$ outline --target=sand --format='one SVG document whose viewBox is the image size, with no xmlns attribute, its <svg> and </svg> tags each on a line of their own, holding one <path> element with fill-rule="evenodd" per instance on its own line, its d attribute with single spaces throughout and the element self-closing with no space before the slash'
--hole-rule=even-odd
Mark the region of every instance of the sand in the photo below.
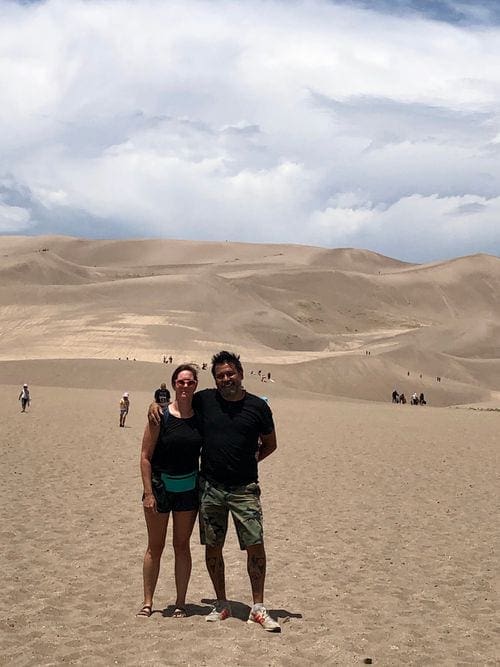
<svg viewBox="0 0 500 667">
<path fill-rule="evenodd" d="M 0 400 L 2 480 L 0 487 L 0 529 L 3 556 L 0 571 L 0 663 L 8 665 L 333 665 L 362 664 L 368 659 L 379 665 L 499 665 L 498 600 L 499 369 L 495 341 L 499 320 L 497 309 L 498 258 L 478 257 L 419 267 L 360 251 L 325 251 L 309 248 L 173 242 L 159 249 L 151 242 L 95 242 L 63 238 L 27 239 L 3 238 L 0 295 Z M 283 628 L 279 635 L 245 624 L 251 598 L 244 560 L 231 529 L 225 551 L 228 586 L 234 617 L 216 626 L 204 622 L 213 595 L 196 529 L 192 539 L 193 573 L 188 594 L 189 619 L 170 618 L 174 598 L 172 549 L 168 538 L 152 618 L 134 617 L 142 601 L 142 559 L 146 543 L 138 460 L 147 404 L 160 381 L 168 381 L 173 367 L 160 363 L 162 353 L 173 353 L 175 361 L 205 361 L 224 344 L 243 352 L 247 390 L 269 397 L 277 425 L 278 451 L 260 465 L 268 559 L 266 604 Z M 428 406 L 392 405 L 388 399 L 395 383 L 408 394 L 423 389 L 431 400 Z M 124 390 L 130 391 L 131 409 L 125 430 L 118 428 L 118 401 Z M 329 302 L 327 272 L 352 291 Z M 28 413 L 22 415 L 17 397 L 24 381 L 30 384 L 33 401 Z M 267 326 L 244 330 L 238 323 L 258 318 Z M 408 310 L 393 290 L 395 283 L 413 306 Z M 271 371 L 275 382 L 261 383 L 258 370 Z M 379 289 L 381 302 L 365 299 L 366 290 Z M 190 270 L 204 278 L 188 291 Z M 210 373 L 201 372 L 201 386 L 211 386 Z"/>
<path fill-rule="evenodd" d="M 273 399 L 280 449 L 261 465 L 268 559 L 267 604 L 282 625 L 282 635 L 271 635 L 244 622 L 250 600 L 244 560 L 231 529 L 226 549 L 227 579 L 235 617 L 216 627 L 204 621 L 212 593 L 196 531 L 193 540 L 193 574 L 188 595 L 190 618 L 181 620 L 169 618 L 174 600 L 171 545 L 167 546 L 155 602 L 156 613 L 149 619 L 134 618 L 142 599 L 141 564 L 145 541 L 138 458 L 148 392 L 131 392 L 132 409 L 125 429 L 118 429 L 117 391 L 33 386 L 33 404 L 28 414 L 19 413 L 16 386 L 0 386 L 3 480 L 0 491 L 3 552 L 0 645 L 3 664 L 27 665 L 89 664 L 96 665 L 248 665 L 359 664 L 368 657 L 376 664 L 498 664 L 498 610 L 495 589 L 498 539 L 494 519 L 498 503 L 498 412 L 356 403 L 312 396 Z"/>
</svg>

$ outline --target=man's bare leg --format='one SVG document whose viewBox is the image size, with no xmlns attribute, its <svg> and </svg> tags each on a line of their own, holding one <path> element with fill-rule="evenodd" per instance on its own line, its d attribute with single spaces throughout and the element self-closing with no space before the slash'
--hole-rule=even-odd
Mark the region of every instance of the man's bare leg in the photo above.
<svg viewBox="0 0 500 667">
<path fill-rule="evenodd" d="M 223 547 L 221 546 L 206 546 L 205 557 L 207 569 L 212 582 L 217 600 L 226 600 L 225 577 L 225 569 L 222 551 Z"/>
<path fill-rule="evenodd" d="M 278 622 L 272 618 L 264 606 L 263 602 L 264 594 L 264 587 L 266 571 L 266 557 L 264 544 L 247 547 L 247 567 L 252 589 L 253 599 L 253 605 L 249 616 L 248 623 L 254 623 L 258 624 L 265 630 L 269 632 L 277 633 L 281 632 L 281 628 Z"/>
<path fill-rule="evenodd" d="M 264 597 L 264 587 L 266 571 L 266 554 L 263 544 L 248 546 L 247 549 L 247 569 L 251 585 L 254 604 L 263 603 Z"/>
</svg>

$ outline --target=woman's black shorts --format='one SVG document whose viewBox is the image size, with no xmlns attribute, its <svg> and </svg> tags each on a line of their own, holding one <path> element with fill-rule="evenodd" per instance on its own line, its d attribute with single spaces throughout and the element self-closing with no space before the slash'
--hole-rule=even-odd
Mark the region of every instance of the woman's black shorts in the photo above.
<svg viewBox="0 0 500 667">
<path fill-rule="evenodd" d="M 197 487 L 193 490 L 180 492 L 167 492 L 160 477 L 154 473 L 152 475 L 152 487 L 157 506 L 158 513 L 167 513 L 171 511 L 175 512 L 180 511 L 191 511 L 199 509 L 199 491 Z"/>
</svg>

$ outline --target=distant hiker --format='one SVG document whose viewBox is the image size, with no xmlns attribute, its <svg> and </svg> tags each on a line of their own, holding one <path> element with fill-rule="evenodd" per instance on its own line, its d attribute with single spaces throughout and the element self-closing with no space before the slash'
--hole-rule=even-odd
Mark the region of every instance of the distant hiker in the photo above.
<svg viewBox="0 0 500 667">
<path fill-rule="evenodd" d="M 392 393 L 392 403 L 399 403 L 399 395 L 396 389 L 394 389 Z"/>
<path fill-rule="evenodd" d="M 154 394 L 154 401 L 164 407 L 170 402 L 170 396 L 171 398 L 170 392 L 167 388 L 165 383 L 161 383 L 160 388 L 156 390 Z"/>
<path fill-rule="evenodd" d="M 420 393 L 419 400 L 420 405 L 426 405 L 426 401 L 423 393 Z"/>
<path fill-rule="evenodd" d="M 128 414 L 130 406 L 129 396 L 128 392 L 125 392 L 122 397 L 120 401 L 120 422 L 119 426 L 124 428 L 125 424 L 126 418 Z"/>
<path fill-rule="evenodd" d="M 401 393 L 399 398 L 399 402 L 402 404 L 406 404 L 407 402 L 406 398 L 404 394 L 405 393 Z"/>
<path fill-rule="evenodd" d="M 411 405 L 419 405 L 419 400 L 418 396 L 416 392 L 415 391 L 412 395 L 411 400 Z"/>
<path fill-rule="evenodd" d="M 27 407 L 31 406 L 30 405 L 30 393 L 29 391 L 28 384 L 24 383 L 22 388 L 18 400 L 21 400 L 21 405 L 22 407 L 21 412 L 25 412 Z"/>
</svg>

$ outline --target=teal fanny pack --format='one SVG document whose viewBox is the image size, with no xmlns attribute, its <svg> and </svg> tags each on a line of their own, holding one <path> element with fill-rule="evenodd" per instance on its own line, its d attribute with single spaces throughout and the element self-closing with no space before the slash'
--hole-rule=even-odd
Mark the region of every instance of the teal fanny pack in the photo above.
<svg viewBox="0 0 500 667">
<path fill-rule="evenodd" d="M 161 479 L 165 489 L 169 492 L 182 492 L 194 490 L 197 484 L 198 471 L 193 472 L 185 475 L 176 476 L 165 473 L 161 473 Z"/>
</svg>

